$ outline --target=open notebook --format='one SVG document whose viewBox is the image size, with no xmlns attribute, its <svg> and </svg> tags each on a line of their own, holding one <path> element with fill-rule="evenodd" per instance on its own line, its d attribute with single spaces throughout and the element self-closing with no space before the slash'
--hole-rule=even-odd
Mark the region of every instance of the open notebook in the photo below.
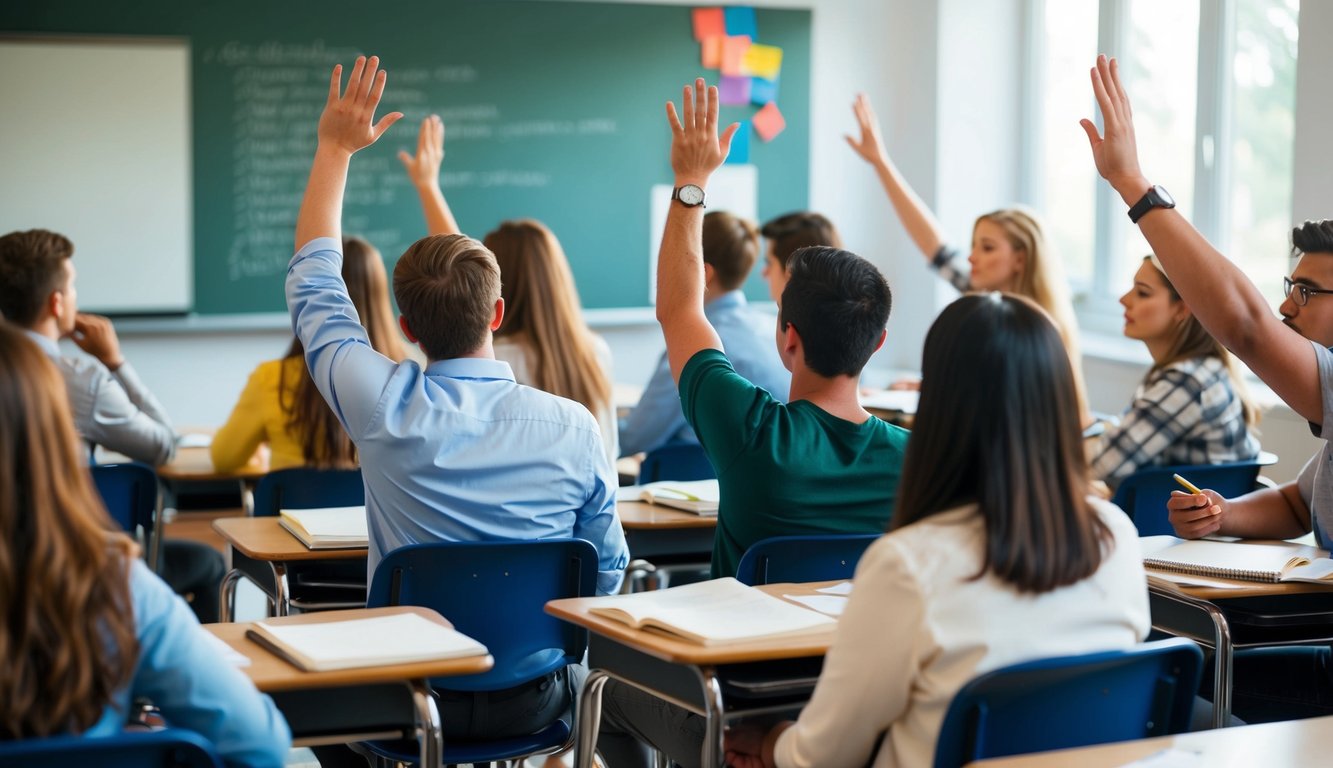
<svg viewBox="0 0 1333 768">
<path fill-rule="evenodd" d="M 619 489 L 617 498 L 621 500 L 639 500 L 658 505 L 671 507 L 703 516 L 715 516 L 718 511 L 720 494 L 719 482 L 715 479 L 695 481 L 661 481 L 638 486 L 629 486 Z"/>
<path fill-rule="evenodd" d="M 1156 536 L 1143 538 L 1144 564 L 1147 568 L 1189 575 L 1273 583 L 1294 581 L 1333 584 L 1333 559 L 1310 557 L 1311 547 L 1283 542 L 1229 542 L 1206 540 L 1183 540 L 1168 536 Z"/>
<path fill-rule="evenodd" d="M 435 661 L 484 655 L 489 652 L 483 644 L 461 633 L 413 613 L 404 613 L 379 617 L 294 625 L 257 622 L 246 633 L 247 637 L 304 671 L 314 672 Z"/>
<path fill-rule="evenodd" d="M 818 612 L 797 606 L 741 583 L 733 578 L 724 578 L 660 590 L 598 598 L 589 613 L 621 622 L 635 628 L 656 632 L 702 645 L 723 645 L 759 639 L 811 635 L 828 631 L 836 625 L 835 620 Z"/>
<path fill-rule="evenodd" d="M 351 507 L 281 510 L 279 524 L 291 533 L 310 549 L 343 549 L 368 547 L 368 531 L 365 506 Z"/>
</svg>

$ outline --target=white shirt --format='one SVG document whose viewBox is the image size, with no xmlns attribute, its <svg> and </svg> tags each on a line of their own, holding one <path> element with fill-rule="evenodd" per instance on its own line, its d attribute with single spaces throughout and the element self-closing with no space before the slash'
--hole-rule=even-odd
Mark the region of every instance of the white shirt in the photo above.
<svg viewBox="0 0 1333 768">
<path fill-rule="evenodd" d="M 933 762 L 935 743 L 946 711 L 957 690 L 978 675 L 1001 667 L 1039 658 L 1129 648 L 1145 637 L 1151 623 L 1138 532 L 1120 509 L 1096 499 L 1092 505 L 1113 531 L 1115 545 L 1095 574 L 1073 585 L 1039 595 L 1021 594 L 991 574 L 974 580 L 983 560 L 985 524 L 973 505 L 940 514 L 885 535 L 868 549 L 856 571 L 854 592 L 839 624 L 814 695 L 795 726 L 783 733 L 776 745 L 776 764 L 782 768 L 865 766 L 873 754 L 875 768 L 928 768 Z M 880 735 L 888 730 L 883 746 L 874 754 Z"/>
</svg>

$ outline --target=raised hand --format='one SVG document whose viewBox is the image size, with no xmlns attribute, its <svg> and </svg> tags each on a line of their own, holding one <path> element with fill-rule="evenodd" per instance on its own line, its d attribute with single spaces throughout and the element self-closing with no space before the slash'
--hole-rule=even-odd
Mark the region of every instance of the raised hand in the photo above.
<svg viewBox="0 0 1333 768">
<path fill-rule="evenodd" d="M 1177 536 L 1187 539 L 1196 539 L 1218 532 L 1221 527 L 1229 503 L 1213 490 L 1204 490 L 1202 494 L 1190 494 L 1175 490 L 1167 502 L 1168 518 Z"/>
<path fill-rule="evenodd" d="M 705 81 L 699 77 L 692 87 L 684 86 L 682 111 L 679 117 L 673 102 L 666 103 L 668 120 L 672 130 L 672 140 L 670 157 L 677 184 L 694 184 L 702 187 L 715 169 L 723 163 L 729 152 L 731 141 L 739 127 L 738 123 L 730 124 L 719 137 L 717 128 L 719 107 L 718 89 L 714 86 L 705 87 Z"/>
<path fill-rule="evenodd" d="M 356 58 L 345 92 L 341 90 L 342 65 L 336 65 L 332 72 L 328 97 L 318 125 L 319 145 L 344 151 L 349 155 L 375 142 L 393 124 L 404 116 L 400 111 L 384 115 L 378 122 L 374 122 L 374 114 L 385 88 L 386 71 L 378 69 L 379 57 L 371 56 L 368 60 L 365 56 Z"/>
<path fill-rule="evenodd" d="M 96 315 L 80 313 L 76 317 L 73 331 L 69 337 L 80 349 L 96 358 L 109 369 L 114 371 L 122 365 L 124 360 L 119 347 L 118 337 L 111 322 L 108 318 Z"/>
<path fill-rule="evenodd" d="M 865 161 L 874 164 L 884 161 L 886 156 L 879 128 L 879 123 L 870 101 L 866 95 L 862 93 L 857 95 L 853 105 L 853 110 L 860 129 L 859 141 L 850 135 L 843 135 L 849 146 Z"/>
<path fill-rule="evenodd" d="M 1099 135 L 1093 121 L 1083 118 L 1080 123 L 1088 137 L 1098 173 L 1109 182 L 1130 204 L 1136 201 L 1149 189 L 1150 185 L 1140 170 L 1130 102 L 1119 78 L 1117 61 L 1100 54 L 1091 73 L 1092 88 L 1103 117 L 1103 135 Z"/>
<path fill-rule="evenodd" d="M 414 186 L 418 188 L 438 185 L 440 170 L 444 153 L 444 125 L 439 115 L 430 115 L 422 121 L 419 132 L 417 149 L 415 155 L 400 150 L 398 156 Z"/>
</svg>

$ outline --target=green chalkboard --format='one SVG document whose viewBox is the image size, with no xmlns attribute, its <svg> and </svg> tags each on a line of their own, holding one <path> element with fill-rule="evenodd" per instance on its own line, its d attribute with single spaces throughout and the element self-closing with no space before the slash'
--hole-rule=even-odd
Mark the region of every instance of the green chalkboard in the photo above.
<svg viewBox="0 0 1333 768">
<path fill-rule="evenodd" d="M 166 36 L 188 39 L 191 48 L 196 312 L 206 314 L 283 311 L 282 277 L 293 247 L 294 222 L 313 152 L 316 120 L 325 98 L 330 67 L 362 53 L 379 54 L 390 75 L 383 108 L 407 114 L 379 143 L 354 157 L 344 217 L 344 231 L 365 235 L 392 261 L 425 230 L 417 199 L 396 158 L 397 150 L 415 148 L 416 122 L 427 113 L 441 113 L 447 126 L 443 188 L 465 232 L 480 237 L 505 218 L 539 218 L 556 232 L 570 258 L 585 307 L 646 306 L 649 292 L 650 189 L 671 180 L 663 104 L 691 79 L 702 73 L 699 47 L 692 37 L 690 7 L 607 3 L 438 0 L 427 2 L 326 0 L 316 3 L 234 0 L 227 2 L 44 0 L 0 6 L 0 31 L 11 33 Z M 759 9 L 758 41 L 785 49 L 778 98 L 788 128 L 769 144 L 752 137 L 750 159 L 758 174 L 758 214 L 761 219 L 807 206 L 809 165 L 810 11 Z M 749 119 L 756 107 L 723 107 L 723 121 Z M 767 297 L 754 278 L 746 290 Z"/>
</svg>

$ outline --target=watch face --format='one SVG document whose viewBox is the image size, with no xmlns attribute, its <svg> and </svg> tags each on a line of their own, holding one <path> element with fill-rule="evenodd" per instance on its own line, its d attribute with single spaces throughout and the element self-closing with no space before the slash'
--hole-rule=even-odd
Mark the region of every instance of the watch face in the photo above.
<svg viewBox="0 0 1333 768">
<path fill-rule="evenodd" d="M 1154 185 L 1153 190 L 1154 193 L 1165 206 L 1173 207 L 1177 204 L 1164 187 Z"/>
<path fill-rule="evenodd" d="M 678 199 L 687 206 L 698 206 L 704 201 L 704 192 L 700 187 L 691 184 L 687 184 L 680 187 L 677 194 Z"/>
</svg>

